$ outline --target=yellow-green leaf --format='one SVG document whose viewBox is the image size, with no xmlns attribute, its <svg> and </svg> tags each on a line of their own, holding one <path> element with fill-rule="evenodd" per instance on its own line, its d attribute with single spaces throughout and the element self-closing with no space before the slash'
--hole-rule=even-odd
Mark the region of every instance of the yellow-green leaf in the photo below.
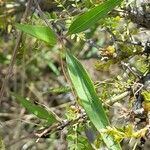
<svg viewBox="0 0 150 150">
<path fill-rule="evenodd" d="M 25 24 L 16 24 L 16 27 L 20 30 L 32 36 L 37 38 L 38 39 L 43 41 L 49 44 L 49 45 L 53 45 L 51 46 L 55 45 L 57 40 L 56 41 L 56 36 L 53 30 L 46 26 L 33 25 Z"/>
<path fill-rule="evenodd" d="M 150 103 L 150 92 L 145 90 L 143 90 L 142 95 L 144 96 L 144 100 L 147 101 L 149 101 Z"/>
</svg>

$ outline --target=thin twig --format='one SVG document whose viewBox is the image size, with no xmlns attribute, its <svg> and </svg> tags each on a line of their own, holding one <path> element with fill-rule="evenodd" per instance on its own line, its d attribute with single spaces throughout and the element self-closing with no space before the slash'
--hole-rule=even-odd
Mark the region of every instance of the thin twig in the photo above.
<svg viewBox="0 0 150 150">
<path fill-rule="evenodd" d="M 52 27 L 47 18 L 41 9 L 41 8 L 37 0 L 34 0 L 34 2 L 39 12 L 40 17 L 44 20 L 48 27 L 52 29 Z M 67 82 L 71 83 L 68 77 L 67 76 L 64 65 L 61 54 L 60 55 L 60 62 L 63 74 Z M 56 35 L 60 43 L 63 48 L 63 49 L 61 50 L 66 49 L 64 45 L 65 45 L 61 35 L 58 35 L 56 32 Z M 71 86 L 71 90 L 74 96 L 75 97 L 76 97 L 74 91 L 72 87 Z"/>
<path fill-rule="evenodd" d="M 25 139 L 30 138 L 38 138 L 36 141 L 41 138 L 51 133 L 59 131 L 64 129 L 65 127 L 74 125 L 75 124 L 80 122 L 84 122 L 86 119 L 87 118 L 85 113 L 82 113 L 80 116 L 73 120 L 67 120 L 61 123 L 58 123 L 51 126 L 47 128 L 42 129 L 38 131 L 32 133 L 26 136 L 22 137 L 19 139 L 15 140 L 6 146 L 6 148 L 8 148 L 17 143 Z M 80 120 L 82 121 L 79 121 Z"/>
<path fill-rule="evenodd" d="M 84 119 L 81 121 L 84 122 L 87 118 L 86 113 L 81 114 L 80 116 L 73 120 L 67 120 L 63 122 L 55 124 L 47 128 L 45 128 L 30 134 L 31 135 L 26 136 L 14 141 L 5 147 L 8 148 L 13 145 L 27 138 L 39 138 L 35 141 L 37 141 L 41 138 L 51 133 L 58 132 L 56 131 L 63 130 L 65 127 L 70 126 L 71 126 L 77 123 L 77 121 L 78 123 L 80 119 Z M 109 105 L 111 104 L 111 105 L 116 102 L 130 95 L 131 92 L 129 91 L 127 91 L 119 95 L 112 98 L 110 99 L 112 100 L 107 100 L 106 103 L 103 104 L 106 105 L 104 104 Z"/>
<path fill-rule="evenodd" d="M 48 27 L 52 29 L 51 23 L 50 23 L 41 9 L 41 8 L 37 0 L 34 0 L 34 2 L 38 11 L 38 12 L 40 16 L 44 21 Z"/>
<path fill-rule="evenodd" d="M 21 141 L 22 140 L 29 138 L 39 138 L 35 141 L 37 141 L 41 138 L 51 133 L 53 133 L 64 129 L 65 127 L 74 125 L 75 124 L 78 122 L 79 124 L 80 120 L 79 122 L 80 119 L 83 123 L 87 118 L 86 115 L 86 113 L 82 113 L 80 116 L 73 120 L 67 120 L 60 123 L 55 124 L 47 128 L 42 129 L 38 131 L 32 133 L 26 136 L 21 138 L 14 141 L 5 147 L 8 148 L 13 145 Z M 110 99 L 112 100 L 108 100 L 107 99 L 106 104 L 110 105 L 108 104 L 112 104 L 129 95 L 130 95 L 130 91 L 127 91 L 119 95 L 112 98 Z"/>
<path fill-rule="evenodd" d="M 24 32 L 20 31 L 17 38 L 15 47 L 14 48 L 10 64 L 9 65 L 7 73 L 2 84 L 2 86 L 0 92 L 0 104 L 1 104 L 4 93 L 4 89 L 9 78 L 11 77 L 13 69 L 16 59 L 17 51 L 20 45 L 21 40 L 22 36 L 22 33 Z M 29 13 L 29 12 L 31 5 L 32 0 L 28 0 L 27 4 L 26 9 L 21 20 L 21 22 L 25 22 L 26 19 Z"/>
<path fill-rule="evenodd" d="M 39 12 L 39 14 L 43 20 L 44 20 L 48 27 L 52 29 L 52 27 L 45 15 L 41 9 L 41 7 L 39 5 L 37 0 L 34 0 L 34 2 Z M 65 79 L 68 80 L 67 76 L 64 69 L 64 65 L 62 60 L 62 56 L 60 56 L 60 60 L 61 66 Z M 64 43 L 63 45 L 63 40 L 61 38 L 57 33 L 56 35 L 63 47 Z M 61 55 L 61 54 L 60 53 L 60 55 Z"/>
<path fill-rule="evenodd" d="M 121 64 L 127 68 L 127 70 L 128 68 L 130 72 L 136 77 L 140 79 L 142 76 L 141 72 L 137 70 L 137 69 L 133 67 L 128 63 L 121 62 Z"/>
</svg>

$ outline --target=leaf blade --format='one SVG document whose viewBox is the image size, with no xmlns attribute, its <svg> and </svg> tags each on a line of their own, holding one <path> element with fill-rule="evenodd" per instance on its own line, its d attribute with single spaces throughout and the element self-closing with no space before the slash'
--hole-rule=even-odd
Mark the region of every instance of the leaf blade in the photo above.
<svg viewBox="0 0 150 150">
<path fill-rule="evenodd" d="M 119 150 L 121 149 L 119 144 L 115 142 L 111 136 L 100 132 L 100 131 L 110 125 L 109 121 L 103 108 L 102 104 L 103 103 L 99 101 L 99 99 L 98 95 L 97 95 L 93 84 L 91 80 L 86 71 L 78 60 L 68 52 L 66 54 L 66 58 L 67 66 L 69 74 L 70 77 L 77 94 L 81 101 L 82 105 L 91 121 L 102 136 L 103 139 L 109 149 L 115 150 Z"/>
<path fill-rule="evenodd" d="M 14 26 L 20 30 L 34 37 L 47 43 L 50 45 L 52 45 L 52 46 L 56 44 L 56 36 L 52 29 L 48 28 L 50 27 L 44 26 L 35 25 L 23 24 L 17 24 Z"/>
<path fill-rule="evenodd" d="M 72 34 L 81 32 L 87 29 L 94 24 L 99 20 L 102 18 L 115 7 L 120 4 L 123 0 L 109 0 L 105 2 L 104 3 L 97 6 L 93 8 L 89 11 L 77 17 L 73 22 L 69 28 L 69 30 L 68 34 Z"/>
<path fill-rule="evenodd" d="M 10 92 L 12 93 L 11 94 L 15 97 L 17 101 L 23 105 L 29 112 L 35 115 L 39 118 L 41 119 L 48 120 L 46 121 L 50 124 L 52 124 L 57 121 L 55 117 L 52 113 L 53 112 L 48 112 L 47 110 L 42 107 L 38 105 L 36 105 L 32 103 L 28 100 L 19 95 L 15 93 Z"/>
</svg>

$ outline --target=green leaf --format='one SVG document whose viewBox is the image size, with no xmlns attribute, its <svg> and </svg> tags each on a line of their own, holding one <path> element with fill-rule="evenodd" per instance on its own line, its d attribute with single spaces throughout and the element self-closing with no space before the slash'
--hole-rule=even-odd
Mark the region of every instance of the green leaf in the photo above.
<svg viewBox="0 0 150 150">
<path fill-rule="evenodd" d="M 3 54 L 3 53 L 0 52 L 0 64 L 4 64 L 7 59 Z"/>
<path fill-rule="evenodd" d="M 5 146 L 3 141 L 0 135 L 0 150 L 5 150 Z"/>
<path fill-rule="evenodd" d="M 49 68 L 58 76 L 59 74 L 60 76 L 60 72 L 58 68 L 59 67 L 56 67 L 54 63 L 50 61 L 48 63 Z"/>
<path fill-rule="evenodd" d="M 59 94 L 66 93 L 71 91 L 70 87 L 66 86 L 61 86 L 57 87 L 53 87 L 47 90 L 49 91 L 46 92 L 54 94 Z"/>
<path fill-rule="evenodd" d="M 84 68 L 78 60 L 72 55 L 68 52 L 66 54 L 66 58 L 69 75 L 78 96 L 81 101 L 82 105 L 84 108 L 91 121 L 96 128 L 100 133 L 104 141 L 109 149 L 114 150 L 119 150 L 121 149 L 119 144 L 116 142 L 114 140 L 110 135 L 103 133 L 101 131 L 111 124 L 109 122 L 109 121 L 107 117 L 101 101 L 100 101 L 98 96 L 96 92 L 93 84 L 89 76 Z"/>
<path fill-rule="evenodd" d="M 56 36 L 54 32 L 49 27 L 43 26 L 32 25 L 24 24 L 16 24 L 16 27 L 20 30 L 32 36 L 36 37 L 36 38 L 45 42 L 52 46 L 56 44 Z"/>
<path fill-rule="evenodd" d="M 47 110 L 40 106 L 36 105 L 32 103 L 28 100 L 19 95 L 18 95 L 15 93 L 11 93 L 16 99 L 16 100 L 22 104 L 29 112 L 37 116 L 37 117 L 41 119 L 45 119 L 49 124 L 51 124 L 57 121 L 53 113 L 52 112 L 48 112 Z"/>
<path fill-rule="evenodd" d="M 72 34 L 76 33 L 81 32 L 87 29 L 93 25 L 99 20 L 101 19 L 109 12 L 115 7 L 120 4 L 123 0 L 108 0 L 102 4 L 99 5 L 93 8 L 87 12 L 79 16 L 74 20 L 69 29 L 69 30 L 68 34 Z"/>
<path fill-rule="evenodd" d="M 143 97 L 144 95 L 144 100 L 150 102 L 150 92 L 145 90 L 143 90 L 142 93 Z"/>
</svg>

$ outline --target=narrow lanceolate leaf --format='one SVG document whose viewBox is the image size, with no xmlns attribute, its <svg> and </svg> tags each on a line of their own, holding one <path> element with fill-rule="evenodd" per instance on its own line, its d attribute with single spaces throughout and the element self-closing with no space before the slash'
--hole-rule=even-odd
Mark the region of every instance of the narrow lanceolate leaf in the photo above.
<svg viewBox="0 0 150 150">
<path fill-rule="evenodd" d="M 89 117 L 90 120 L 96 128 L 100 133 L 109 150 L 119 150 L 121 149 L 119 144 L 116 142 L 114 140 L 111 136 L 100 132 L 108 126 L 110 125 L 104 109 L 103 110 L 102 102 L 100 101 L 98 96 L 96 92 L 93 84 L 89 76 L 84 68 L 78 60 L 72 55 L 68 52 L 66 54 L 66 58 L 69 75 L 78 96 L 81 101 L 82 105 L 86 112 Z"/>
<path fill-rule="evenodd" d="M 99 20 L 102 18 L 115 7 L 120 4 L 123 0 L 108 0 L 102 4 L 99 5 L 93 8 L 87 12 L 79 16 L 74 20 L 69 29 L 69 34 L 73 34 L 76 33 L 81 32 L 87 29 L 97 22 Z"/>
<path fill-rule="evenodd" d="M 15 93 L 11 93 L 16 99 L 16 100 L 22 104 L 29 112 L 35 115 L 39 118 L 41 119 L 45 119 L 48 123 L 49 124 L 51 124 L 57 121 L 53 113 L 51 112 L 49 112 L 44 108 L 38 105 L 33 104 L 33 103 L 19 95 Z"/>
<path fill-rule="evenodd" d="M 52 45 L 52 46 L 56 44 L 56 36 L 54 32 L 49 27 L 45 26 L 30 25 L 26 24 L 16 24 L 16 27 L 20 30 L 34 37 L 47 43 L 50 45 Z"/>
</svg>

